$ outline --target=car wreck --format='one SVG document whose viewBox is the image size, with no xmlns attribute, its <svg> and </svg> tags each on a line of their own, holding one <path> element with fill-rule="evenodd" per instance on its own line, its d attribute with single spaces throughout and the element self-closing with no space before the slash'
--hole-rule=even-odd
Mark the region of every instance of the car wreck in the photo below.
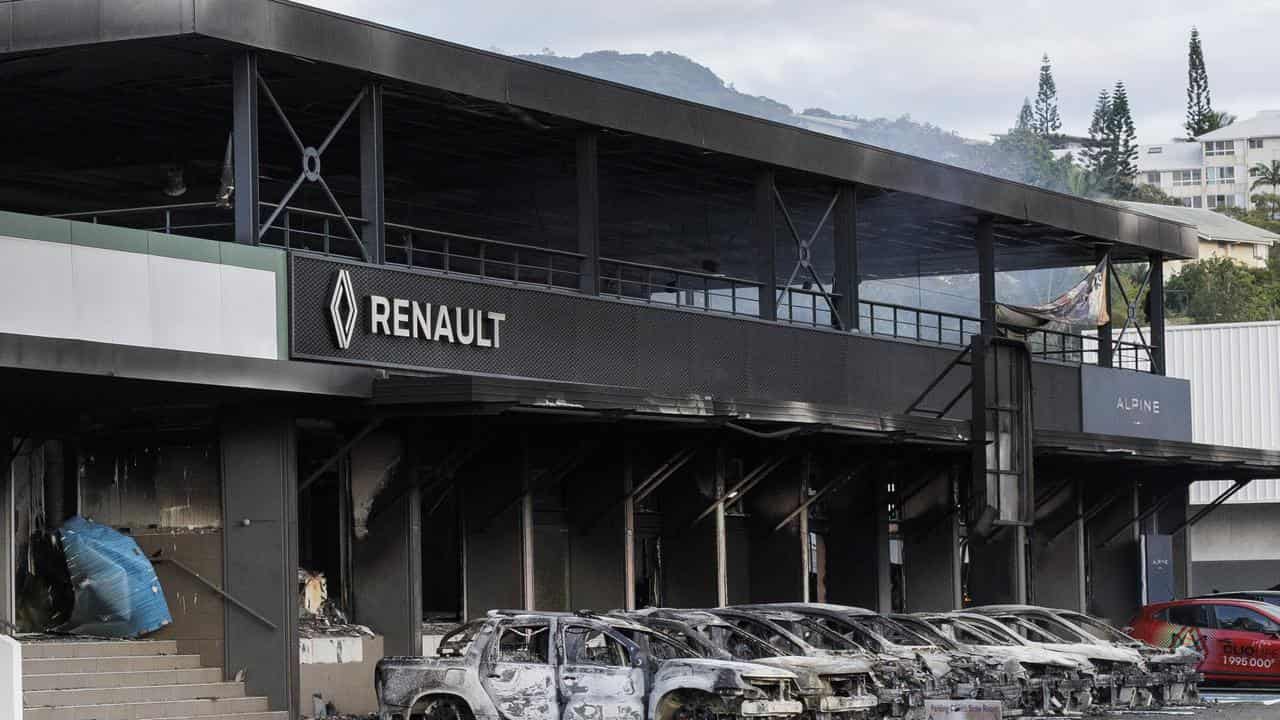
<svg viewBox="0 0 1280 720">
<path fill-rule="evenodd" d="M 806 720 L 859 720 L 875 716 L 880 701 L 877 692 L 879 683 L 872 671 L 872 662 L 860 657 L 814 656 L 791 652 L 803 649 L 796 645 L 789 651 L 764 641 L 709 612 L 693 610 L 649 609 L 627 614 L 629 618 L 683 642 L 703 656 L 758 663 L 784 669 L 796 674 L 801 699 L 805 705 Z"/>
<path fill-rule="evenodd" d="M 881 655 L 918 663 L 926 683 L 926 697 L 941 699 L 971 699 L 1000 701 L 1005 715 L 1021 714 L 1025 672 L 1016 664 L 985 656 L 954 653 L 879 613 L 863 608 L 821 603 L 798 603 L 769 606 L 795 611 L 810 617 L 853 642 Z"/>
<path fill-rule="evenodd" d="M 623 618 L 580 614 L 492 610 L 486 617 L 463 625 L 441 639 L 436 657 L 385 657 L 376 665 L 375 684 L 380 720 L 406 720 L 420 716 L 433 720 L 706 720 L 713 718 L 754 718 L 785 720 L 799 717 L 804 710 L 794 673 L 765 665 L 702 657 L 681 643 Z"/>
<path fill-rule="evenodd" d="M 1023 706 L 1026 711 L 1042 714 L 1069 714 L 1083 712 L 1091 707 L 1095 669 L 1087 659 L 1031 645 L 1016 635 L 993 623 L 987 627 L 980 624 L 987 619 L 959 613 L 919 613 L 908 616 L 892 616 L 898 621 L 919 632 L 929 629 L 964 651 L 1014 660 L 1027 672 L 1027 682 L 1024 687 Z"/>
<path fill-rule="evenodd" d="M 969 611 L 982 615 L 1020 636 L 1032 645 L 1085 658 L 1096 668 L 1094 691 L 1095 704 L 1119 708 L 1148 707 L 1155 703 L 1155 694 L 1151 688 L 1160 686 L 1160 679 L 1148 671 L 1142 655 L 1134 649 L 1096 643 L 1087 633 L 1073 628 L 1048 610 L 1034 606 L 1016 605 L 973 607 Z"/>
<path fill-rule="evenodd" d="M 1140 640 L 1097 618 L 1078 612 L 1062 610 L 1050 610 L 1060 619 L 1080 630 L 1097 643 L 1136 650 L 1141 655 L 1148 669 L 1160 682 L 1152 687 L 1156 695 L 1154 699 L 1157 704 L 1169 706 L 1199 703 L 1199 685 L 1205 677 L 1197 668 L 1204 658 L 1202 653 L 1191 647 L 1184 646 L 1172 649 L 1163 649 Z"/>
</svg>

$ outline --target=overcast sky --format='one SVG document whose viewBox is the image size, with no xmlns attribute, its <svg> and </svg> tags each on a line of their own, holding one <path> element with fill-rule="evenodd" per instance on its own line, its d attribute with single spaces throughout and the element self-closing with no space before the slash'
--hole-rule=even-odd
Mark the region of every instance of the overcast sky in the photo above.
<svg viewBox="0 0 1280 720">
<path fill-rule="evenodd" d="M 477 0 L 305 0 L 311 4 L 463 44 L 515 54 L 550 49 L 562 56 L 604 49 L 632 52 L 674 51 L 708 66 L 742 92 L 769 96 L 797 110 L 813 106 L 866 117 L 910 115 L 976 139 L 1010 127 L 1024 96 L 1035 96 L 1040 56 L 1047 52 L 1052 59 L 1065 132 L 1085 134 L 1098 91 L 1122 79 L 1127 84 L 1141 142 L 1163 142 L 1184 131 L 1187 35 L 1194 24 L 1202 34 L 1214 107 L 1247 118 L 1260 109 L 1280 109 L 1280 0 L 1155 1 L 1147 0 L 1083 0 L 1048 2 L 943 0 L 648 0 L 639 3 L 610 0 Z"/>
</svg>

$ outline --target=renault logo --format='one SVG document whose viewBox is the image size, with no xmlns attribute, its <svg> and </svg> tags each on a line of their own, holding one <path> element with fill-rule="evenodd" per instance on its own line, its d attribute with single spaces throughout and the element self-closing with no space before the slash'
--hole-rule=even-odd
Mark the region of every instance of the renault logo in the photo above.
<svg viewBox="0 0 1280 720">
<path fill-rule="evenodd" d="M 337 274 L 329 306 L 330 315 L 339 348 L 344 350 L 349 349 L 358 315 L 358 306 L 348 270 L 342 268 Z"/>
</svg>

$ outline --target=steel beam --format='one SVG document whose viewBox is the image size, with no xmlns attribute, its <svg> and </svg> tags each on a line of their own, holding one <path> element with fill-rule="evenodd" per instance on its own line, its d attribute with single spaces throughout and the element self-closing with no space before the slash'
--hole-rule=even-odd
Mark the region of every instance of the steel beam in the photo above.
<svg viewBox="0 0 1280 720">
<path fill-rule="evenodd" d="M 1194 515 L 1181 523 L 1166 534 L 1174 535 L 1185 528 L 1191 527 L 1215 510 L 1250 483 L 1252 478 L 1236 480 L 1233 486 L 1224 491 L 1217 497 Z"/>
<path fill-rule="evenodd" d="M 790 452 L 780 451 L 747 474 L 737 483 L 723 492 L 718 498 L 709 505 L 692 521 L 691 526 L 695 525 L 713 512 L 722 504 L 727 506 L 739 501 L 748 492 L 765 479 L 782 464 L 791 458 Z"/>
<path fill-rule="evenodd" d="M 582 131 L 577 135 L 576 145 L 577 223 L 578 251 L 583 257 L 580 268 L 579 287 L 581 292 L 591 295 L 599 295 L 599 257 L 600 253 L 598 143 L 598 132 L 592 129 Z"/>
<path fill-rule="evenodd" d="M 851 184 L 840 184 L 837 189 L 837 198 L 833 222 L 835 264 L 834 291 L 837 297 L 838 314 L 843 322 L 843 330 L 857 331 L 859 327 L 859 262 L 856 229 L 856 187 Z"/>
<path fill-rule="evenodd" d="M 771 534 L 779 531 L 811 506 L 826 496 L 842 487 L 859 474 L 865 467 L 867 463 L 860 463 L 844 474 L 834 478 L 811 496 L 802 502 L 792 511 L 771 529 Z"/>
<path fill-rule="evenodd" d="M 241 52 L 233 59 L 232 78 L 233 108 L 232 128 L 234 192 L 233 198 L 236 242 L 246 244 L 258 244 L 260 235 L 259 229 L 260 223 L 258 168 L 258 67 L 256 55 L 250 52 Z"/>
<path fill-rule="evenodd" d="M 993 218 L 987 214 L 978 218 L 975 234 L 975 241 L 977 249 L 979 273 L 979 290 L 981 329 L 982 335 L 989 337 L 996 335 L 996 309 L 995 260 Z"/>
<path fill-rule="evenodd" d="M 359 114 L 361 202 L 361 212 L 365 222 L 362 232 L 362 239 L 368 255 L 368 262 L 380 264 L 385 262 L 385 141 L 383 115 L 384 107 L 381 85 L 369 82 L 361 99 Z"/>
<path fill-rule="evenodd" d="M 776 289 L 777 285 L 777 256 L 774 235 L 775 217 L 774 174 L 772 169 L 762 169 L 755 177 L 754 218 L 752 229 L 756 261 L 756 280 L 761 284 L 759 300 L 759 309 L 761 320 L 777 320 Z"/>
<path fill-rule="evenodd" d="M 1161 510 L 1169 501 L 1185 492 L 1192 482 L 1188 481 L 1178 485 L 1174 490 L 1166 493 L 1156 500 L 1151 506 L 1134 516 L 1130 522 L 1134 524 L 1141 523 Z M 1106 547 L 1115 542 L 1119 535 L 1130 528 L 1126 525 L 1120 527 L 1101 542 L 1097 547 Z"/>
<path fill-rule="evenodd" d="M 337 465 L 346 454 L 357 444 L 382 424 L 382 420 L 378 418 L 369 421 L 354 435 L 322 463 L 320 467 L 310 473 L 298 486 L 299 494 L 308 488 L 327 472 Z"/>
<path fill-rule="evenodd" d="M 1150 286 L 1148 294 L 1148 318 L 1151 337 L 1149 339 L 1149 350 L 1152 361 L 1151 373 L 1164 375 L 1166 371 L 1165 334 L 1165 288 L 1163 264 L 1163 256 L 1154 252 L 1150 257 L 1149 275 L 1150 279 Z"/>
</svg>

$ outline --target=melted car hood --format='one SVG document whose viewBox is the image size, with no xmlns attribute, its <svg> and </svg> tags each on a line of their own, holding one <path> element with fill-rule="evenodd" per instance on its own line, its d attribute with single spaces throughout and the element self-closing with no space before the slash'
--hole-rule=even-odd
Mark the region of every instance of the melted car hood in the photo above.
<svg viewBox="0 0 1280 720">
<path fill-rule="evenodd" d="M 798 673 L 803 672 L 816 673 L 820 675 L 840 675 L 863 674 L 871 673 L 873 668 L 870 662 L 855 658 L 848 658 L 813 656 L 778 656 L 751 661 L 758 664 L 781 668 Z"/>
<path fill-rule="evenodd" d="M 794 679 L 795 675 L 787 670 L 780 667 L 772 666 L 751 662 L 705 658 L 678 658 L 664 661 L 662 665 L 664 669 L 675 667 L 683 667 L 693 671 L 711 672 L 727 670 L 734 671 L 745 677 L 789 679 Z"/>
<path fill-rule="evenodd" d="M 1028 646 L 976 645 L 969 647 L 987 656 L 1004 659 L 1012 659 L 1025 664 L 1050 665 L 1059 667 L 1076 669 L 1080 667 L 1080 661 L 1064 653 L 1046 648 Z"/>
<path fill-rule="evenodd" d="M 1082 643 L 1038 643 L 1033 646 L 1078 656 L 1082 656 L 1094 660 L 1098 660 L 1127 663 L 1137 665 L 1143 660 L 1138 652 L 1131 649 Z"/>
</svg>

